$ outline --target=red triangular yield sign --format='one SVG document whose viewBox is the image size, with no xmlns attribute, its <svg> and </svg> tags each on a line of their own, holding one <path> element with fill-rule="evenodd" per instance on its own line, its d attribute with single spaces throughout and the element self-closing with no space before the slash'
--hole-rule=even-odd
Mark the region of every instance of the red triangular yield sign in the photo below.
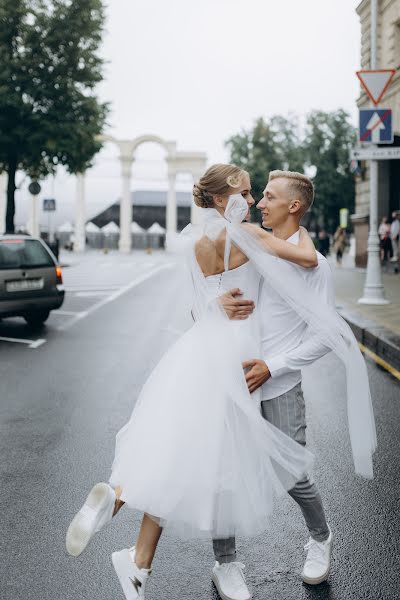
<svg viewBox="0 0 400 600">
<path fill-rule="evenodd" d="M 396 71 L 395 69 L 383 69 L 379 70 L 365 70 L 357 71 L 356 73 L 363 87 L 375 106 L 377 106 L 383 97 Z"/>
</svg>

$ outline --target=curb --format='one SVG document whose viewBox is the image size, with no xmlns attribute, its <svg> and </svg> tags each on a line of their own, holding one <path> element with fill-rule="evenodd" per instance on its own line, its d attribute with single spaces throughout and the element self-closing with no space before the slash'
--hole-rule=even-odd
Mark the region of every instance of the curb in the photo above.
<svg viewBox="0 0 400 600">
<path fill-rule="evenodd" d="M 380 358 L 396 369 L 400 371 L 400 336 L 392 332 L 386 328 L 379 325 L 375 322 L 365 318 L 345 308 L 338 309 L 338 313 L 344 318 L 351 328 L 358 342 L 359 342 L 374 353 Z"/>
</svg>

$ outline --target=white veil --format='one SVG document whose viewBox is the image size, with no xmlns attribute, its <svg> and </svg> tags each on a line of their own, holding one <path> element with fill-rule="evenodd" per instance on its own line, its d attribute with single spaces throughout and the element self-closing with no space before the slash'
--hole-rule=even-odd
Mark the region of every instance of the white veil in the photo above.
<svg viewBox="0 0 400 600">
<path fill-rule="evenodd" d="M 348 325 L 333 308 L 326 304 L 321 303 L 319 298 L 315 297 L 308 288 L 298 269 L 294 264 L 278 258 L 271 249 L 267 249 L 248 225 L 241 223 L 248 211 L 247 202 L 239 195 L 231 196 L 223 218 L 216 209 L 204 209 L 204 225 L 199 228 L 189 226 L 181 233 L 180 242 L 184 242 L 189 260 L 195 300 L 193 310 L 194 318 L 200 318 L 204 310 L 215 310 L 227 318 L 217 302 L 208 297 L 205 279 L 195 257 L 194 246 L 195 240 L 204 235 L 214 240 L 226 228 L 225 256 L 229 255 L 230 243 L 233 242 L 249 259 L 258 271 L 269 284 L 309 327 L 310 332 L 318 338 L 324 346 L 333 351 L 343 364 L 346 372 L 347 406 L 348 422 L 355 472 L 366 478 L 373 478 L 372 455 L 376 448 L 376 432 L 368 376 L 365 362 L 353 333 Z"/>
</svg>

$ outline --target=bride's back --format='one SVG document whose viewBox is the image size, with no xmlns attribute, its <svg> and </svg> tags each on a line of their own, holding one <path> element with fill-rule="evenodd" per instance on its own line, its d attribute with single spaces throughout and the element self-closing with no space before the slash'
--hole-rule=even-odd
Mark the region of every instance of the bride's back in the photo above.
<svg viewBox="0 0 400 600">
<path fill-rule="evenodd" d="M 195 248 L 196 259 L 205 277 L 207 277 L 221 273 L 225 270 L 224 265 L 224 259 L 226 236 L 225 228 L 220 234 L 216 240 L 212 240 L 206 236 L 197 241 Z M 248 262 L 246 255 L 232 243 L 229 258 L 229 270 L 235 269 Z"/>
</svg>

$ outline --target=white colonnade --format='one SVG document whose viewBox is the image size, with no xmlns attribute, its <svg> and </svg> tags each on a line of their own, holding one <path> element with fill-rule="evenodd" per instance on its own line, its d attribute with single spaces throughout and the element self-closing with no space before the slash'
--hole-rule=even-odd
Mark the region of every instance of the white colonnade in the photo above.
<svg viewBox="0 0 400 600">
<path fill-rule="evenodd" d="M 142 144 L 148 142 L 159 143 L 167 152 L 166 160 L 168 169 L 168 189 L 166 213 L 166 241 L 168 250 L 168 242 L 177 234 L 177 218 L 176 179 L 178 174 L 183 172 L 190 173 L 196 182 L 204 172 L 207 159 L 205 153 L 193 152 L 180 152 L 176 150 L 176 143 L 166 141 L 154 135 L 146 135 L 130 140 L 119 140 L 107 135 L 98 137 L 101 142 L 111 142 L 119 148 L 119 158 L 121 165 L 121 178 L 122 182 L 120 208 L 120 231 L 119 250 L 124 253 L 129 253 L 131 249 L 131 224 L 133 220 L 131 194 L 131 174 L 135 150 Z M 83 174 L 78 176 L 76 210 L 75 250 L 80 251 L 84 250 L 85 229 L 85 206 Z M 197 223 L 200 209 L 192 204 L 191 213 L 191 223 Z"/>
</svg>

